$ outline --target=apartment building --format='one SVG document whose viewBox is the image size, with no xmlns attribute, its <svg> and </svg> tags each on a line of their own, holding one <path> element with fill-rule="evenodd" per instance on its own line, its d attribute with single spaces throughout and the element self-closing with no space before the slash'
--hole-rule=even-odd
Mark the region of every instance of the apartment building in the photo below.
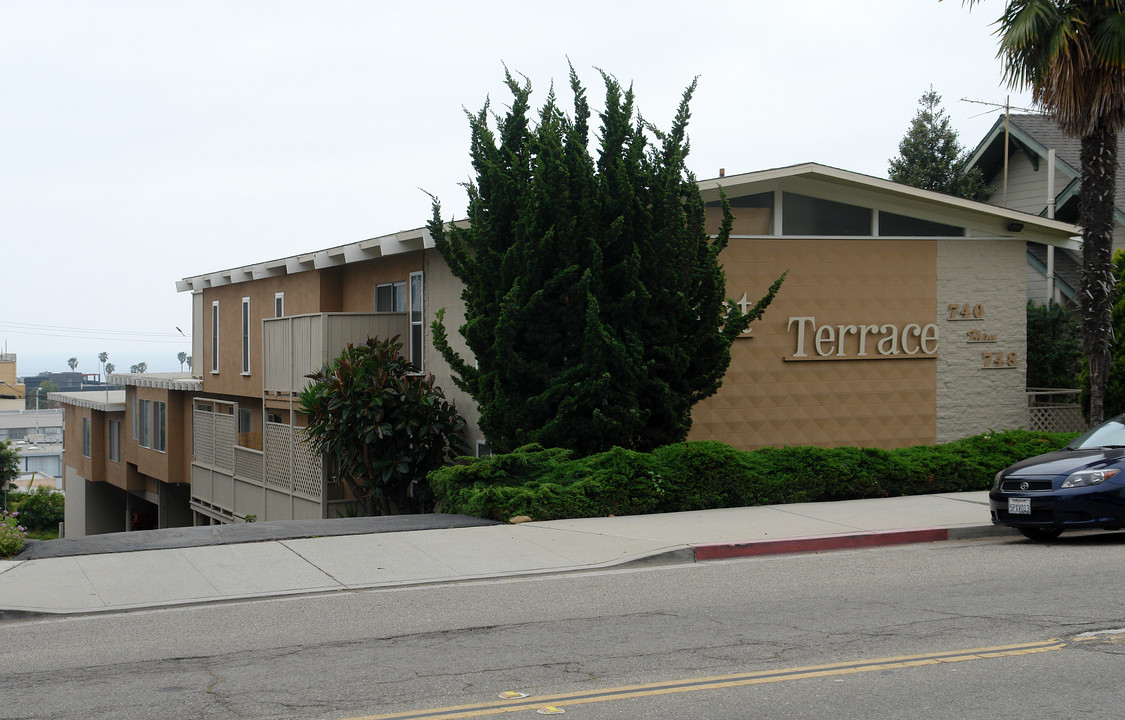
<svg viewBox="0 0 1125 720">
<path fill-rule="evenodd" d="M 735 211 L 734 233 L 722 257 L 731 299 L 751 304 L 786 270 L 789 278 L 764 318 L 732 346 L 732 362 L 720 392 L 696 406 L 690 440 L 719 440 L 743 449 L 788 444 L 890 447 L 945 441 L 984 431 L 1027 426 L 1029 416 L 1024 385 L 1026 242 L 1074 249 L 1074 225 L 811 163 L 699 182 L 713 227 L 719 227 L 719 191 L 724 190 Z M 66 479 L 69 531 L 105 532 L 106 522 L 89 520 L 92 512 L 112 514 L 115 529 L 154 517 L 158 526 L 330 517 L 346 513 L 347 491 L 301 441 L 298 397 L 307 377 L 350 343 L 372 336 L 400 337 L 406 353 L 419 369 L 432 374 L 468 421 L 470 446 L 482 444 L 476 406 L 453 385 L 449 367 L 433 349 L 428 328 L 438 310 L 445 307 L 447 328 L 464 323 L 461 289 L 423 228 L 317 251 L 184 278 L 176 286 L 193 297 L 192 373 L 116 375 L 109 380 L 126 388 L 114 393 L 56 394 L 68 409 Z M 71 493 L 85 488 L 84 521 L 71 525 Z M 450 342 L 467 357 L 462 338 L 451 332 Z"/>
</svg>

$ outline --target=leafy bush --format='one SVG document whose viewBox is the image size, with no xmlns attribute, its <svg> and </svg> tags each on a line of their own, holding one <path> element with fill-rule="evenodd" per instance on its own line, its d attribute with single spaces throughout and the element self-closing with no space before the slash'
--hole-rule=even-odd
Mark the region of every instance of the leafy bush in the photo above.
<svg viewBox="0 0 1125 720">
<path fill-rule="evenodd" d="M 342 354 L 308 377 L 313 381 L 300 394 L 301 409 L 308 415 L 308 425 L 301 435 L 324 457 L 330 460 L 366 515 L 431 511 L 434 499 L 425 480 L 428 472 L 466 451 L 461 435 L 466 424 L 431 376 L 418 374 L 409 360 L 401 354 L 402 346 L 397 337 L 389 339 L 371 338 L 359 345 L 348 344 Z"/>
<path fill-rule="evenodd" d="M 0 510 L 0 559 L 12 557 L 23 548 L 27 535 L 25 527 L 20 524 L 18 511 L 9 512 L 5 510 Z"/>
<path fill-rule="evenodd" d="M 22 495 L 12 495 L 18 499 L 16 506 L 20 513 L 20 520 L 23 525 L 30 530 L 55 530 L 64 519 L 65 502 L 63 493 L 41 486 Z"/>
<path fill-rule="evenodd" d="M 662 447 L 649 454 L 619 449 L 575 460 L 569 451 L 529 445 L 509 454 L 480 459 L 431 472 L 429 479 L 444 511 L 502 520 L 523 514 L 537 520 L 697 510 L 754 505 L 840 500 L 987 489 L 996 472 L 1019 460 L 1060 448 L 1075 436 L 1018 430 L 976 436 L 941 445 L 897 449 L 792 447 L 768 448 L 747 452 L 716 442 L 685 442 Z"/>
</svg>

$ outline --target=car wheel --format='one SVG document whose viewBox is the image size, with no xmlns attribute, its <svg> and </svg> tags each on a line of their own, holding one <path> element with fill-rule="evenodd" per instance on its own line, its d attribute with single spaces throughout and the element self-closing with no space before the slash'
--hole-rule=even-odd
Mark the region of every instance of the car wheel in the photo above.
<svg viewBox="0 0 1125 720">
<path fill-rule="evenodd" d="M 1032 541 L 1043 542 L 1056 539 L 1062 533 L 1062 529 L 1052 528 L 1047 528 L 1028 527 L 1024 528 L 1018 528 L 1019 532 Z"/>
</svg>

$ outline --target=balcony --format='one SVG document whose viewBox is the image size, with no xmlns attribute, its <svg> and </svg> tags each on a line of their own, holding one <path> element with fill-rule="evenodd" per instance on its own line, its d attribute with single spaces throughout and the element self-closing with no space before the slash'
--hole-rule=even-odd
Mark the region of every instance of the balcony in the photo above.
<svg viewBox="0 0 1125 720">
<path fill-rule="evenodd" d="M 278 394 L 297 394 L 310 382 L 305 376 L 320 369 L 330 360 L 338 356 L 348 343 L 357 344 L 365 342 L 369 337 L 409 337 L 409 321 L 407 312 L 391 313 L 324 313 L 269 319 L 264 320 L 263 337 L 263 392 Z"/>
</svg>

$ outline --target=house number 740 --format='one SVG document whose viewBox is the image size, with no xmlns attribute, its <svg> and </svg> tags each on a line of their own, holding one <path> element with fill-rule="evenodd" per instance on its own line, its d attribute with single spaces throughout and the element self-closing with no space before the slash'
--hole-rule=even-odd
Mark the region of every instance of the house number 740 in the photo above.
<svg viewBox="0 0 1125 720">
<path fill-rule="evenodd" d="M 983 319 L 984 315 L 984 306 L 980 303 L 973 304 L 969 303 L 961 304 L 953 303 L 948 305 L 949 315 L 949 320 L 976 320 Z"/>
</svg>

